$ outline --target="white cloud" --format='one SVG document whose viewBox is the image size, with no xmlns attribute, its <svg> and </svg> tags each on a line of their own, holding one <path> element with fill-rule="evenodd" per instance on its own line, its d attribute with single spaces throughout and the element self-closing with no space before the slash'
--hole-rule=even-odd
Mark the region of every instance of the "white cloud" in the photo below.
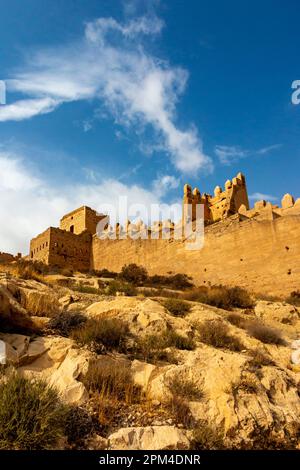
<svg viewBox="0 0 300 470">
<path fill-rule="evenodd" d="M 242 149 L 241 147 L 237 146 L 231 146 L 217 145 L 215 148 L 215 153 L 218 157 L 221 163 L 225 165 L 229 165 L 238 161 L 241 159 L 246 158 L 252 156 L 259 155 L 259 156 L 267 154 L 274 150 L 276 150 L 282 146 L 282 144 L 276 144 L 264 147 L 259 149 L 255 150 Z"/>
<path fill-rule="evenodd" d="M 106 205 L 112 204 L 118 208 L 119 196 L 128 196 L 128 205 L 135 204 L 143 205 L 145 211 L 140 214 L 146 216 L 151 204 L 160 204 L 160 196 L 152 189 L 148 190 L 138 185 L 127 185 L 114 179 L 105 179 L 99 182 L 93 172 L 91 181 L 80 184 L 72 184 L 61 187 L 54 187 L 42 177 L 35 174 L 34 168 L 29 169 L 22 158 L 10 153 L 0 152 L 0 198 L 1 202 L 0 209 L 1 230 L 0 235 L 0 251 L 10 252 L 14 253 L 20 251 L 26 255 L 29 251 L 29 240 L 50 226 L 58 226 L 60 218 L 66 213 L 83 205 L 87 205 L 101 212 L 106 212 Z M 124 214 L 120 222 L 124 222 Z M 172 178 L 170 183 L 175 184 Z"/>
<path fill-rule="evenodd" d="M 159 197 L 161 197 L 168 193 L 170 190 L 178 188 L 180 184 L 180 180 L 171 175 L 163 175 L 154 180 L 152 186 L 154 193 Z"/>
<path fill-rule="evenodd" d="M 212 160 L 203 152 L 203 145 L 196 128 L 191 126 L 185 129 L 179 129 L 176 124 L 176 105 L 186 86 L 188 73 L 180 67 L 173 67 L 166 61 L 158 59 L 146 51 L 143 44 L 145 36 L 155 36 L 162 30 L 163 24 L 161 20 L 152 15 L 132 19 L 123 25 L 112 18 L 100 18 L 86 24 L 84 37 L 75 44 L 42 50 L 32 55 L 8 83 L 8 91 L 13 90 L 28 96 L 28 98 L 0 108 L 0 121 L 28 119 L 40 114 L 51 112 L 58 106 L 70 101 L 98 99 L 104 104 L 117 123 L 134 129 L 151 125 L 154 130 L 157 142 L 169 156 L 177 169 L 187 173 L 193 173 L 201 169 L 208 172 L 212 170 Z"/>
<path fill-rule="evenodd" d="M 249 194 L 249 199 L 253 201 L 266 200 L 266 201 L 275 202 L 278 200 L 278 197 L 266 194 L 260 193 L 261 192 L 256 192 L 250 195 Z"/>
</svg>

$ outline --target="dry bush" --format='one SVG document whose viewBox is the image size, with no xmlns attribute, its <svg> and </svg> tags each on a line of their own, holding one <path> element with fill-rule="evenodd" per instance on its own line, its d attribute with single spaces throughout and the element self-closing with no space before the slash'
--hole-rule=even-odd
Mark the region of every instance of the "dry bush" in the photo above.
<svg viewBox="0 0 300 470">
<path fill-rule="evenodd" d="M 134 263 L 131 263 L 131 264 L 123 266 L 121 271 L 118 277 L 128 282 L 137 286 L 142 286 L 148 278 L 148 274 L 146 269 L 142 266 L 139 266 Z"/>
<path fill-rule="evenodd" d="M 62 312 L 57 314 L 51 318 L 47 326 L 48 329 L 53 330 L 53 332 L 61 336 L 68 337 L 73 330 L 83 325 L 87 320 L 86 316 L 79 312 Z"/>
<path fill-rule="evenodd" d="M 193 287 L 193 283 L 191 282 L 191 278 L 185 274 L 179 273 L 178 274 L 166 276 L 162 275 L 157 275 L 149 276 L 147 280 L 146 285 L 152 287 L 166 287 L 168 288 L 182 290 Z"/>
<path fill-rule="evenodd" d="M 232 391 L 233 395 L 235 395 L 240 391 L 242 391 L 248 394 L 257 394 L 259 391 L 259 386 L 257 381 L 257 377 L 253 376 L 248 376 L 243 378 L 242 378 L 240 382 L 233 384 L 232 385 Z"/>
<path fill-rule="evenodd" d="M 162 333 L 162 340 L 165 344 L 165 347 L 174 347 L 181 350 L 194 350 L 196 346 L 194 341 L 192 338 L 180 335 L 173 330 L 171 329 L 167 329 L 166 331 Z"/>
<path fill-rule="evenodd" d="M 141 292 L 146 297 L 161 297 L 174 299 L 178 299 L 179 297 L 179 293 L 163 288 L 143 288 Z"/>
<path fill-rule="evenodd" d="M 285 345 L 286 343 L 282 337 L 280 332 L 273 328 L 263 324 L 260 322 L 255 320 L 248 323 L 247 330 L 248 334 L 260 341 L 267 344 Z"/>
<path fill-rule="evenodd" d="M 186 400 L 180 396 L 173 395 L 167 402 L 166 405 L 167 408 L 172 415 L 177 425 L 181 424 L 186 428 L 190 428 L 193 424 L 194 420 L 191 414 L 189 406 Z"/>
<path fill-rule="evenodd" d="M 226 319 L 233 325 L 244 330 L 247 326 L 248 319 L 236 313 L 232 313 L 228 315 L 227 315 Z"/>
<path fill-rule="evenodd" d="M 6 380 L 0 384 L 0 449 L 23 450 L 41 450 L 53 448 L 64 434 L 67 411 L 67 407 L 60 402 L 58 395 L 55 389 L 48 387 L 43 381 L 31 381 L 12 374 Z"/>
<path fill-rule="evenodd" d="M 91 394 L 95 409 L 102 432 L 107 432 L 112 426 L 116 419 L 116 413 L 120 410 L 127 406 L 140 403 L 143 398 L 143 395 L 140 387 L 134 384 L 132 374 L 128 367 L 118 364 L 104 364 L 96 360 L 91 363 L 87 373 L 82 379 L 82 381 Z"/>
<path fill-rule="evenodd" d="M 163 305 L 172 315 L 177 316 L 183 317 L 184 316 L 191 310 L 191 305 L 185 301 L 180 299 L 170 298 L 164 301 L 163 300 Z"/>
<path fill-rule="evenodd" d="M 249 293 L 245 289 L 238 287 L 226 287 L 221 285 L 219 286 L 204 287 L 204 286 L 192 289 L 182 294 L 182 298 L 186 300 L 196 301 L 228 310 L 235 308 L 252 308 L 254 304 L 252 299 Z"/>
<path fill-rule="evenodd" d="M 81 345 L 87 345 L 94 348 L 97 351 L 101 352 L 101 346 L 103 346 L 108 350 L 113 350 L 124 351 L 127 337 L 129 333 L 128 326 L 122 320 L 114 318 L 93 318 L 87 320 L 82 326 L 72 331 L 71 335 L 73 339 Z"/>
<path fill-rule="evenodd" d="M 286 302 L 290 304 L 295 306 L 300 307 L 300 292 L 299 290 L 297 291 L 293 291 L 290 295 L 286 300 Z"/>
<path fill-rule="evenodd" d="M 12 269 L 13 274 L 17 277 L 22 279 L 29 280 L 35 280 L 39 282 L 45 283 L 44 278 L 45 275 L 49 273 L 49 267 L 41 262 L 36 261 L 18 260 L 14 265 Z"/>
<path fill-rule="evenodd" d="M 67 437 L 69 444 L 76 445 L 76 447 L 82 445 L 84 439 L 89 435 L 90 435 L 94 428 L 93 424 L 93 420 L 91 416 L 88 411 L 81 407 L 75 406 L 70 406 L 66 416 L 65 433 Z"/>
<path fill-rule="evenodd" d="M 137 403 L 141 400 L 141 391 L 140 387 L 134 384 L 133 381 L 132 374 L 129 368 L 124 365 L 116 364 L 105 364 L 95 360 L 90 365 L 87 374 L 83 377 L 82 381 L 86 387 L 91 392 L 96 392 L 102 398 L 108 398 L 112 400 L 120 401 L 128 404 Z"/>
<path fill-rule="evenodd" d="M 274 366 L 276 365 L 272 358 L 263 351 L 262 350 L 257 348 L 257 349 L 248 352 L 251 354 L 252 358 L 250 359 L 249 364 L 250 368 L 257 369 L 261 368 L 263 366 Z"/>
<path fill-rule="evenodd" d="M 184 350 L 191 350 L 195 349 L 195 342 L 191 339 L 178 334 L 173 330 L 169 329 L 159 334 L 149 334 L 136 339 L 135 356 L 141 355 L 144 361 L 148 362 L 167 361 L 172 363 L 176 362 L 173 355 L 170 351 L 166 351 L 166 348 L 174 348 Z"/>
<path fill-rule="evenodd" d="M 250 450 L 299 450 L 299 441 L 300 429 L 299 422 L 290 423 L 289 429 L 283 429 L 281 423 L 275 423 L 270 426 L 271 427 L 266 428 L 256 422 L 256 429 L 253 431 L 251 436 L 252 440 Z M 244 447 L 247 449 L 250 447 Z"/>
<path fill-rule="evenodd" d="M 221 450 L 225 449 L 224 440 L 224 433 L 221 432 L 215 429 L 211 426 L 207 424 L 205 420 L 200 420 L 202 421 L 198 421 L 194 429 L 193 434 L 192 442 L 191 446 L 192 450 Z"/>
<path fill-rule="evenodd" d="M 180 397 L 192 401 L 197 401 L 202 400 L 204 396 L 203 391 L 199 389 L 195 383 L 191 379 L 182 378 L 178 376 L 173 376 L 168 382 L 168 387 L 172 395 L 176 397 Z"/>
<path fill-rule="evenodd" d="M 101 289 L 91 286 L 80 284 L 76 285 L 74 285 L 70 287 L 73 291 L 87 294 L 100 295 L 104 294 L 103 293 L 103 291 Z"/>
<path fill-rule="evenodd" d="M 101 270 L 90 270 L 90 274 L 93 276 L 95 276 L 105 278 L 110 278 L 114 279 L 118 277 L 118 273 L 111 271 L 105 268 Z"/>
<path fill-rule="evenodd" d="M 110 281 L 108 288 L 107 286 L 106 293 L 109 295 L 115 295 L 118 293 L 122 293 L 127 296 L 136 296 L 137 294 L 137 290 L 135 286 L 134 285 L 124 281 L 115 279 L 117 280 Z"/>
<path fill-rule="evenodd" d="M 244 347 L 240 340 L 229 333 L 229 329 L 227 325 L 221 321 L 217 320 L 211 321 L 206 319 L 206 321 L 197 325 L 197 329 L 200 335 L 200 338 L 202 342 L 207 344 L 216 348 L 221 348 L 228 349 L 234 351 L 240 351 L 244 349 Z"/>
</svg>

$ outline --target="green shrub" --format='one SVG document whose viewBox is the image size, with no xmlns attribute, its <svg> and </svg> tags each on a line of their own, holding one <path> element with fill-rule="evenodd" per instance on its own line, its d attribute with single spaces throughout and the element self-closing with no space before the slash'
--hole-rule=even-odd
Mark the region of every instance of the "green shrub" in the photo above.
<svg viewBox="0 0 300 470">
<path fill-rule="evenodd" d="M 97 350 L 98 346 L 100 352 L 103 345 L 108 350 L 116 350 L 123 351 L 125 347 L 125 343 L 129 332 L 128 326 L 121 320 L 114 318 L 93 318 L 88 320 L 80 327 L 72 331 L 71 335 L 79 344 L 84 345 L 93 346 Z"/>
<path fill-rule="evenodd" d="M 143 266 L 139 266 L 134 263 L 131 263 L 131 264 L 123 266 L 121 271 L 119 275 L 119 278 L 137 286 L 140 286 L 144 284 L 148 277 L 148 275 L 147 271 Z"/>
<path fill-rule="evenodd" d="M 6 381 L 0 383 L 0 449 L 23 450 L 36 450 L 49 449 L 53 448 L 64 434 L 67 409 L 60 401 L 55 389 L 48 387 L 43 381 L 30 381 L 12 374 Z"/>
<path fill-rule="evenodd" d="M 229 329 L 227 325 L 221 321 L 215 321 L 206 320 L 204 323 L 198 324 L 197 328 L 200 335 L 201 341 L 216 348 L 221 348 L 228 349 L 234 351 L 240 351 L 244 349 L 244 347 L 240 340 L 229 333 Z"/>
<path fill-rule="evenodd" d="M 108 295 L 115 295 L 118 293 L 122 293 L 127 296 L 133 296 L 137 295 L 137 290 L 135 286 L 127 282 L 125 282 L 121 280 L 114 280 L 109 283 L 109 285 L 106 291 Z"/>
<path fill-rule="evenodd" d="M 279 331 L 266 325 L 265 325 L 258 321 L 253 321 L 248 323 L 247 328 L 247 332 L 252 336 L 258 340 L 264 343 L 268 344 L 285 345 L 286 343 L 282 337 Z"/>
<path fill-rule="evenodd" d="M 87 320 L 86 316 L 81 313 L 77 312 L 61 312 L 52 317 L 47 325 L 48 329 L 52 330 L 56 333 L 67 338 L 73 330 L 84 324 Z"/>
<path fill-rule="evenodd" d="M 177 316 L 185 316 L 191 309 L 191 305 L 183 300 L 173 298 L 169 298 L 163 302 L 163 305 L 172 315 Z"/>
</svg>

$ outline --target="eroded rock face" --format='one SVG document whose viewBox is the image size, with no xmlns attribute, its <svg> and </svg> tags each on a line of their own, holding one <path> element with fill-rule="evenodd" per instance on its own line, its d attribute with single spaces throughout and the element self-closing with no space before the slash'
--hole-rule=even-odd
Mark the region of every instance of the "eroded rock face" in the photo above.
<svg viewBox="0 0 300 470">
<path fill-rule="evenodd" d="M 35 324 L 30 317 L 25 309 L 21 307 L 21 306 L 6 287 L 0 284 L 0 331 L 22 332 L 27 330 L 29 331 L 33 331 L 37 328 Z"/>
<path fill-rule="evenodd" d="M 116 298 L 111 298 L 95 303 L 88 307 L 86 311 L 89 316 L 94 317 L 101 316 L 119 318 L 126 322 L 133 334 L 158 334 L 171 327 L 184 335 L 191 333 L 191 327 L 183 318 L 176 318 L 168 313 L 164 307 L 159 302 L 148 299 L 121 296 Z"/>
<path fill-rule="evenodd" d="M 127 367 L 131 370 L 134 383 L 140 386 L 150 403 L 156 403 L 166 411 L 166 403 L 171 397 L 170 384 L 174 378 L 183 383 L 192 382 L 200 393 L 198 398 L 188 396 L 184 398 L 195 425 L 200 422 L 223 434 L 225 446 L 238 448 L 245 446 L 251 448 L 254 437 L 258 435 L 258 430 L 275 430 L 284 442 L 286 432 L 294 433 L 295 424 L 300 422 L 299 372 L 300 328 L 299 309 L 286 303 L 259 301 L 251 317 L 280 330 L 285 341 L 285 345 L 264 344 L 244 330 L 227 322 L 228 311 L 193 302 L 190 312 L 183 318 L 173 317 L 158 301 L 136 297 L 99 297 L 99 301 L 89 305 L 82 293 L 79 302 L 72 302 L 73 293 L 64 289 L 58 296 L 60 308 L 71 310 L 75 308 L 90 317 L 104 317 L 119 318 L 128 324 L 132 336 L 159 335 L 163 331 L 171 328 L 181 335 L 193 336 L 196 346 L 193 351 L 175 349 L 170 359 L 152 364 L 135 359 L 131 356 L 114 352 L 97 356 L 84 348 L 79 348 L 72 339 L 49 335 L 30 337 L 29 333 L 19 334 L 15 331 L 0 333 L 0 340 L 5 342 L 8 362 L 14 366 L 20 375 L 44 379 L 56 388 L 65 402 L 78 405 L 88 403 L 88 394 L 81 380 L 94 360 L 104 367 Z M 86 445 L 90 448 L 135 449 L 187 449 L 192 441 L 191 431 L 184 430 L 185 425 L 165 418 L 151 421 L 123 421 L 123 427 L 109 436 L 108 442 L 98 435 Z M 9 286 L 0 285 L 0 320 L 7 322 L 32 322 L 34 317 L 29 317 L 26 310 L 20 304 L 24 290 L 34 292 L 26 297 L 32 303 L 36 299 L 36 314 L 45 314 L 43 300 L 48 294 L 47 286 L 38 286 L 36 281 L 11 281 Z M 231 335 L 239 339 L 243 346 L 242 351 L 237 352 L 203 343 L 197 329 L 197 325 L 206 322 L 225 322 Z M 257 349 L 270 361 L 252 364 L 253 354 Z M 54 305 L 56 310 L 56 294 L 54 289 L 50 289 L 55 298 Z M 238 315 L 245 315 L 242 310 Z"/>
<path fill-rule="evenodd" d="M 258 317 L 263 319 L 267 321 L 273 321 L 289 325 L 293 325 L 300 320 L 300 314 L 299 310 L 295 306 L 282 302 L 278 302 L 258 301 L 255 308 L 255 312 Z"/>
<path fill-rule="evenodd" d="M 6 346 L 7 356 L 8 363 L 12 364 L 21 375 L 30 378 L 34 377 L 44 379 L 51 385 L 57 389 L 61 397 L 66 403 L 79 405 L 87 401 L 88 394 L 83 384 L 78 379 L 87 372 L 92 355 L 87 351 L 74 348 L 74 344 L 72 340 L 66 338 L 54 337 L 38 337 L 31 341 L 29 336 L 10 334 L 1 334 L 0 339 L 5 342 Z"/>
<path fill-rule="evenodd" d="M 172 426 L 151 426 L 147 427 L 141 427 L 123 428 L 110 435 L 108 439 L 108 448 L 112 450 L 182 450 L 189 449 L 190 445 L 190 442 L 187 436 L 187 432 Z"/>
</svg>

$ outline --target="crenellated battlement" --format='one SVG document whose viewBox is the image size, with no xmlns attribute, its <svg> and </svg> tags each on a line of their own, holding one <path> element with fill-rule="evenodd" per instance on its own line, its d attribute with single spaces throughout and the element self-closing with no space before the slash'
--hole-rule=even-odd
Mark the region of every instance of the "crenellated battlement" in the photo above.
<svg viewBox="0 0 300 470">
<path fill-rule="evenodd" d="M 187 184 L 184 186 L 183 207 L 183 221 L 187 222 L 190 217 L 194 221 L 197 217 L 196 210 L 200 203 L 204 206 L 204 220 L 207 225 L 223 219 L 238 212 L 242 205 L 249 209 L 249 204 L 245 178 L 241 172 L 236 177 L 231 180 L 227 180 L 224 185 L 225 189 L 224 190 L 219 186 L 215 187 L 213 196 L 205 193 L 202 194 L 197 187 L 192 190 L 191 186 Z"/>
</svg>

